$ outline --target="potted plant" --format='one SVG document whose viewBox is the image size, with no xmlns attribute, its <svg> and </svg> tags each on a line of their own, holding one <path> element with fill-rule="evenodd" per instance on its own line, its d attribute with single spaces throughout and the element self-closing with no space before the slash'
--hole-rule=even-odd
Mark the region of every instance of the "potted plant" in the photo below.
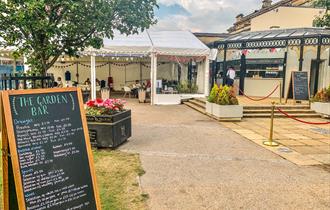
<svg viewBox="0 0 330 210">
<path fill-rule="evenodd" d="M 214 84 L 214 85 L 206 102 L 206 112 L 208 115 L 212 115 L 213 113 L 213 104 L 215 104 L 219 90 L 219 88 L 217 84 Z"/>
<path fill-rule="evenodd" d="M 243 107 L 238 104 L 238 98 L 237 100 L 235 89 L 232 87 L 227 86 L 223 86 L 221 85 L 218 90 L 217 96 L 216 97 L 215 102 L 212 107 L 212 114 L 220 120 L 241 120 L 243 116 Z"/>
<path fill-rule="evenodd" d="M 326 117 L 330 117 L 330 84 L 328 88 L 325 88 L 319 91 L 312 100 L 311 103 L 311 109 L 318 113 L 319 113 Z"/>
<path fill-rule="evenodd" d="M 87 119 L 90 138 L 93 146 L 100 148 L 115 148 L 122 144 L 130 137 L 132 132 L 131 129 L 131 111 L 124 108 L 125 101 L 120 99 L 108 99 L 104 100 L 100 99 L 91 100 L 86 103 L 86 115 Z"/>
</svg>

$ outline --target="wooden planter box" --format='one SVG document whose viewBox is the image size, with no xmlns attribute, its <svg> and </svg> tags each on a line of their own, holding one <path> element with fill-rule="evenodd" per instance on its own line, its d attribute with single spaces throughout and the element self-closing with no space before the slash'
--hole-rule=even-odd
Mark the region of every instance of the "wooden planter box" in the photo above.
<svg viewBox="0 0 330 210">
<path fill-rule="evenodd" d="M 311 109 L 318 113 L 319 113 L 325 116 L 326 117 L 330 117 L 330 103 L 317 102 L 313 102 L 312 104 L 311 102 Z"/>
<path fill-rule="evenodd" d="M 212 106 L 212 112 L 213 116 L 214 116 L 220 120 L 241 120 L 243 116 L 243 106 L 237 105 L 220 105 L 213 103 Z"/>
<path fill-rule="evenodd" d="M 88 126 L 90 138 L 92 146 L 99 148 L 115 148 L 127 141 L 128 138 L 131 137 L 132 132 L 131 119 L 131 110 L 127 110 L 113 115 L 103 116 L 91 116 L 87 115 Z"/>
</svg>

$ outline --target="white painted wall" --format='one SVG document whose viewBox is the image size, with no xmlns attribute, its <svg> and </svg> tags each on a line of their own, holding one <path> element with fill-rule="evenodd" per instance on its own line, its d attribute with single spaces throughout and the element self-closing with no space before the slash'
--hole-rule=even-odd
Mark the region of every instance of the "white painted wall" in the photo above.
<svg viewBox="0 0 330 210">
<path fill-rule="evenodd" d="M 317 88 L 321 89 L 324 88 L 329 87 L 330 83 L 330 68 L 329 64 L 330 52 L 330 45 L 326 46 L 323 46 L 321 49 L 321 59 L 325 61 L 322 63 L 320 67 L 319 82 L 319 87 Z"/>
</svg>

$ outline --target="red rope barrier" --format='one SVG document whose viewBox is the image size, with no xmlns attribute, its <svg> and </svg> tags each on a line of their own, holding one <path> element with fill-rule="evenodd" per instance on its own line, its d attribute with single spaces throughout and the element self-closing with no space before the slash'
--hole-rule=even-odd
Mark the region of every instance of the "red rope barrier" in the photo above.
<svg viewBox="0 0 330 210">
<path fill-rule="evenodd" d="M 264 100 L 268 98 L 275 93 L 275 92 L 279 87 L 279 85 L 277 85 L 273 91 L 268 95 L 264 97 L 259 99 L 255 99 L 248 96 L 244 94 L 244 92 L 240 89 L 238 88 L 240 93 L 247 98 L 253 101 L 260 101 Z"/>
<path fill-rule="evenodd" d="M 281 109 L 276 107 L 277 110 L 284 115 L 287 116 L 287 117 L 302 123 L 314 125 L 325 125 L 330 124 L 330 122 L 315 122 L 317 123 L 313 122 L 309 122 L 298 119 L 292 116 L 285 112 Z"/>
</svg>

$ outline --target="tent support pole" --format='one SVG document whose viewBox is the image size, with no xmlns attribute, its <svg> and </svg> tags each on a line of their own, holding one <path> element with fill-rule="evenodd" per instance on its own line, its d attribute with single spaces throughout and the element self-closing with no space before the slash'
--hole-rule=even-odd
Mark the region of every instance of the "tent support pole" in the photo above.
<svg viewBox="0 0 330 210">
<path fill-rule="evenodd" d="M 109 64 L 108 69 L 108 76 L 111 77 L 111 62 L 109 60 L 108 66 Z"/>
<path fill-rule="evenodd" d="M 155 105 L 156 88 L 157 86 L 157 57 L 155 53 L 152 53 L 151 56 L 151 105 Z"/>
<path fill-rule="evenodd" d="M 153 81 L 153 64 L 154 60 L 153 58 L 153 54 L 150 55 L 151 60 L 150 71 L 150 85 L 151 83 L 150 92 L 151 105 L 154 105 L 153 99 L 154 99 L 153 93 L 154 95 L 153 86 L 154 86 Z"/>
<path fill-rule="evenodd" d="M 94 100 L 96 99 L 96 70 L 95 59 L 95 55 L 92 55 L 91 58 L 91 99 Z"/>
<path fill-rule="evenodd" d="M 206 56 L 205 59 L 205 74 L 204 89 L 204 95 L 207 96 L 209 95 L 210 91 L 209 82 L 210 76 L 209 72 L 210 74 L 209 58 L 209 56 Z"/>
</svg>

